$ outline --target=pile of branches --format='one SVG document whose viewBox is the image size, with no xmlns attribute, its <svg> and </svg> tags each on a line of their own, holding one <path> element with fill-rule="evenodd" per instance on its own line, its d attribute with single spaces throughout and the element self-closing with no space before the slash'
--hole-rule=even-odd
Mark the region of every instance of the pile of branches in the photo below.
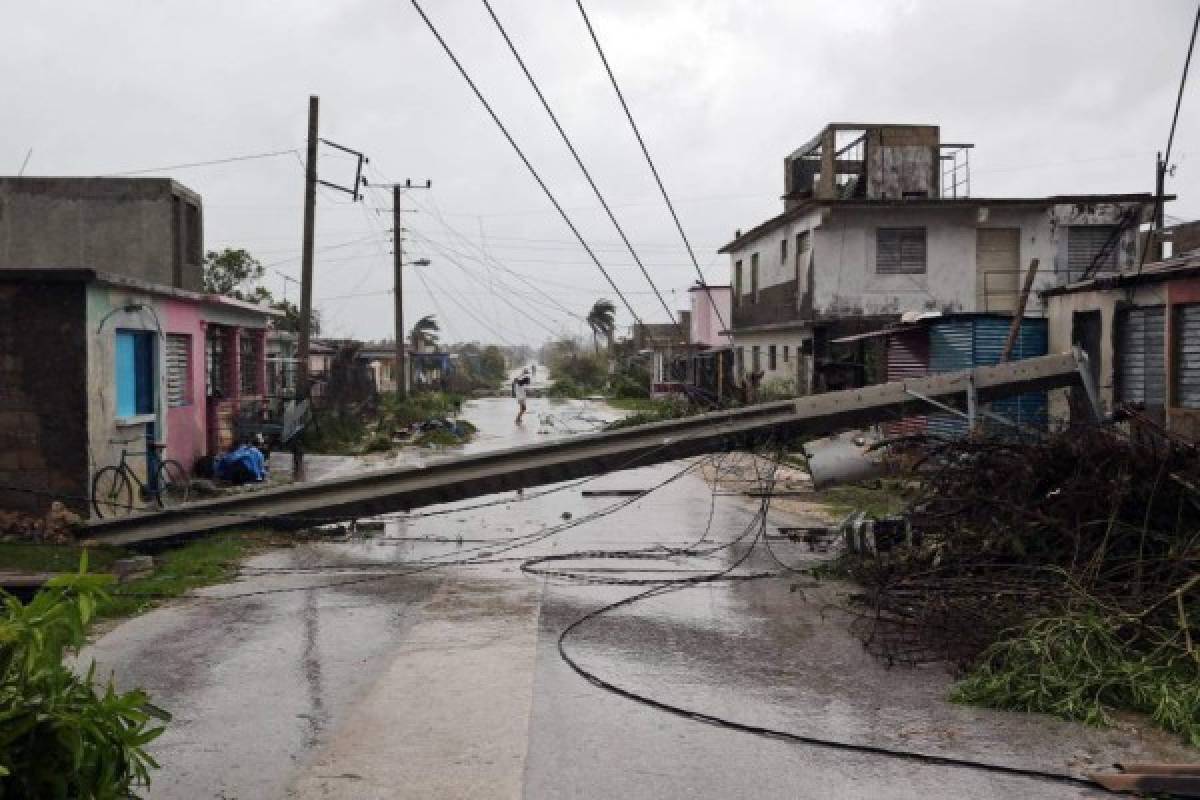
<svg viewBox="0 0 1200 800">
<path fill-rule="evenodd" d="M 923 488 L 909 510 L 916 545 L 854 563 L 851 571 L 866 590 L 857 600 L 867 609 L 857 626 L 868 649 L 891 662 L 951 661 L 968 677 L 956 690 L 959 699 L 1000 707 L 1042 711 L 1104 724 L 1111 708 L 1140 709 L 1200 747 L 1200 465 L 1195 447 L 1162 437 L 1134 440 L 1110 426 L 1068 430 L 1034 442 L 971 438 L 928 445 L 920 462 Z"/>
</svg>

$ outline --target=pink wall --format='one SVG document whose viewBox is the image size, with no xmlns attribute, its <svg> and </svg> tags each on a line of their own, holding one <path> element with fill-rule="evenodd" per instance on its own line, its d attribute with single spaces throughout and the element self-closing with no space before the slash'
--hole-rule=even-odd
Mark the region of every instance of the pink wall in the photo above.
<svg viewBox="0 0 1200 800">
<path fill-rule="evenodd" d="M 705 289 L 694 287 L 689 290 L 691 305 L 691 343 L 715 347 L 731 346 L 732 342 L 731 337 L 721 335 L 721 330 L 732 328 L 731 303 L 731 288 L 727 286 L 710 286 Z M 714 312 L 714 304 L 719 314 Z"/>
<path fill-rule="evenodd" d="M 190 378 L 185 406 L 166 408 L 167 446 L 167 457 L 176 460 L 190 473 L 195 461 L 206 453 L 205 352 L 205 328 L 199 304 L 172 299 L 162 299 L 158 308 L 165 310 L 163 322 L 165 334 L 184 334 L 191 337 Z M 165 376 L 163 386 L 165 396 Z"/>
</svg>

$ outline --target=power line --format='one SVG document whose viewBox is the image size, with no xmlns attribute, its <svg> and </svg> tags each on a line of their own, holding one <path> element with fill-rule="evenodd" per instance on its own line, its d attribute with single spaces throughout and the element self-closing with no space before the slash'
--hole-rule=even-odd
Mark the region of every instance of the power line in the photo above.
<svg viewBox="0 0 1200 800">
<path fill-rule="evenodd" d="M 429 239 L 417 231 L 412 232 L 422 238 L 428 246 L 433 248 L 470 278 L 472 274 L 453 256 L 457 255 L 476 261 L 486 268 L 486 264 L 480 260 L 462 252 L 454 250 Z M 498 297 L 520 314 L 527 316 L 536 323 L 528 312 L 513 307 L 495 288 L 501 288 L 527 303 L 531 302 L 529 297 L 521 293 L 510 285 L 496 279 L 490 296 Z M 571 316 L 576 316 L 562 305 L 555 303 L 563 313 Z M 552 335 L 556 335 L 557 331 L 551 331 Z M 554 320 L 547 315 L 553 324 Z"/>
<path fill-rule="evenodd" d="M 582 236 L 569 216 L 560 204 L 480 91 L 451 49 L 416 0 L 411 0 L 412 4 L 478 99 L 522 161 L 579 242 L 608 281 L 635 321 L 642 322 L 613 279 Z"/>
<path fill-rule="evenodd" d="M 435 215 L 442 226 L 449 232 L 455 235 L 466 244 L 479 250 L 485 258 L 498 268 L 512 275 L 529 287 L 543 296 L 551 303 L 570 316 L 583 321 L 583 317 L 577 314 L 561 304 L 557 299 L 543 290 L 527 277 L 508 267 L 485 250 L 464 236 L 441 218 L 440 212 L 435 209 Z M 433 240 L 421 232 L 414 230 L 414 234 L 422 237 L 429 245 L 438 246 Z M 462 251 L 454 251 L 466 258 L 483 263 L 480 259 Z"/>
<path fill-rule="evenodd" d="M 671 322 L 682 330 L 671 309 L 658 289 L 650 275 L 582 160 L 574 145 L 551 108 L 547 100 L 494 11 L 489 0 L 483 0 L 483 4 L 556 129 L 632 257 L 661 304 Z M 688 337 L 684 334 L 685 342 Z"/>
<path fill-rule="evenodd" d="M 242 155 L 206 161 L 185 163 L 149 168 L 110 173 L 98 177 L 120 177 L 172 170 L 210 166 L 243 161 L 274 157 L 291 154 L 300 155 L 296 149 L 287 149 L 262 153 Z"/>
<path fill-rule="evenodd" d="M 1170 162 L 1171 152 L 1195 43 L 1200 25 L 1200 4 L 1198 4 L 1195 18 L 1183 69 L 1180 79 L 1176 102 L 1164 157 L 1156 166 L 1156 193 L 1153 220 L 1151 230 L 1160 233 L 1156 230 L 1159 211 L 1164 201 L 1164 194 L 1165 172 Z M 1147 237 L 1146 244 L 1142 249 L 1137 272 L 1141 273 L 1152 237 Z"/>
<path fill-rule="evenodd" d="M 698 276 L 702 289 L 707 287 L 705 277 L 660 176 L 607 59 L 581 0 L 575 0 L 593 42 L 623 109 L 683 242 Z M 729 330 L 710 291 L 705 291 L 722 330 Z"/>
</svg>

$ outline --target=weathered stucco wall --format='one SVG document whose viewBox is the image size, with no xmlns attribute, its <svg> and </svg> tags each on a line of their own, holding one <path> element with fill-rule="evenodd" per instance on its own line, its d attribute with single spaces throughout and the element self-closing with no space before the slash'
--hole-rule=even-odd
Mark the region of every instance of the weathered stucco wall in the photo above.
<svg viewBox="0 0 1200 800">
<path fill-rule="evenodd" d="M 90 476 L 87 460 L 86 425 L 88 387 L 85 382 L 86 339 L 83 284 L 62 282 L 38 284 L 0 281 L 0 486 L 30 491 L 0 491 L 0 508 L 37 513 L 45 510 L 56 496 L 77 512 L 85 512 Z"/>
<path fill-rule="evenodd" d="M 166 407 L 166 456 L 177 461 L 190 473 L 196 460 L 206 454 L 205 351 L 205 326 L 200 305 L 172 299 L 164 302 L 162 312 L 166 333 L 188 335 L 190 344 L 189 353 L 190 366 L 184 406 Z"/>
<path fill-rule="evenodd" d="M 152 433 L 153 440 L 163 440 L 166 420 L 165 407 L 166 376 L 163 367 L 163 343 L 158 333 L 165 330 L 164 311 L 150 294 L 93 283 L 87 287 L 87 339 L 88 345 L 87 374 L 89 390 L 87 407 L 88 429 L 88 453 L 92 475 L 102 467 L 119 464 L 122 448 L 131 452 L 126 462 L 144 483 L 147 479 L 146 441 Z M 156 408 L 153 414 L 123 419 L 117 415 L 116 358 L 116 339 L 118 330 L 148 331 L 156 334 Z M 135 490 L 134 501 L 137 505 L 141 501 Z M 126 306 L 141 309 L 125 311 Z"/>
<path fill-rule="evenodd" d="M 818 317 L 899 314 L 906 311 L 974 311 L 975 279 L 974 273 L 975 215 L 972 209 L 889 208 L 832 209 L 827 219 L 815 233 L 813 292 L 814 309 Z M 879 228 L 924 227 L 926 231 L 926 270 L 924 274 L 878 274 L 876 266 L 876 232 Z"/>
<path fill-rule="evenodd" d="M 1130 294 L 1127 290 L 1092 291 L 1050 296 L 1046 301 L 1050 353 L 1068 352 L 1072 347 L 1072 332 L 1075 312 L 1101 311 L 1100 364 L 1092 366 L 1098 377 L 1098 393 L 1103 412 L 1107 414 L 1113 410 L 1115 401 L 1115 387 L 1116 349 L 1115 320 L 1119 305 L 1148 306 L 1164 305 L 1167 301 L 1167 287 L 1164 283 L 1139 287 Z M 1049 393 L 1049 413 L 1051 420 L 1062 423 L 1069 420 L 1068 391 L 1056 390 Z"/>
</svg>

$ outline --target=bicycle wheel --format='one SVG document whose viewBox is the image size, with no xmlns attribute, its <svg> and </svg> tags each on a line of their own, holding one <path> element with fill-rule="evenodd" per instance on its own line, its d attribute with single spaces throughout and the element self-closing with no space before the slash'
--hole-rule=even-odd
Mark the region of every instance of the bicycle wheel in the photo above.
<svg viewBox="0 0 1200 800">
<path fill-rule="evenodd" d="M 157 490 L 156 499 L 160 508 L 169 508 L 178 506 L 187 502 L 189 493 L 190 485 L 189 479 L 179 462 L 172 460 L 165 460 L 160 463 L 157 473 Z"/>
<path fill-rule="evenodd" d="M 97 472 L 92 483 L 92 505 L 97 516 L 101 518 L 121 517 L 129 515 L 133 509 L 133 492 L 130 480 L 124 471 L 114 466 L 108 466 Z"/>
</svg>

